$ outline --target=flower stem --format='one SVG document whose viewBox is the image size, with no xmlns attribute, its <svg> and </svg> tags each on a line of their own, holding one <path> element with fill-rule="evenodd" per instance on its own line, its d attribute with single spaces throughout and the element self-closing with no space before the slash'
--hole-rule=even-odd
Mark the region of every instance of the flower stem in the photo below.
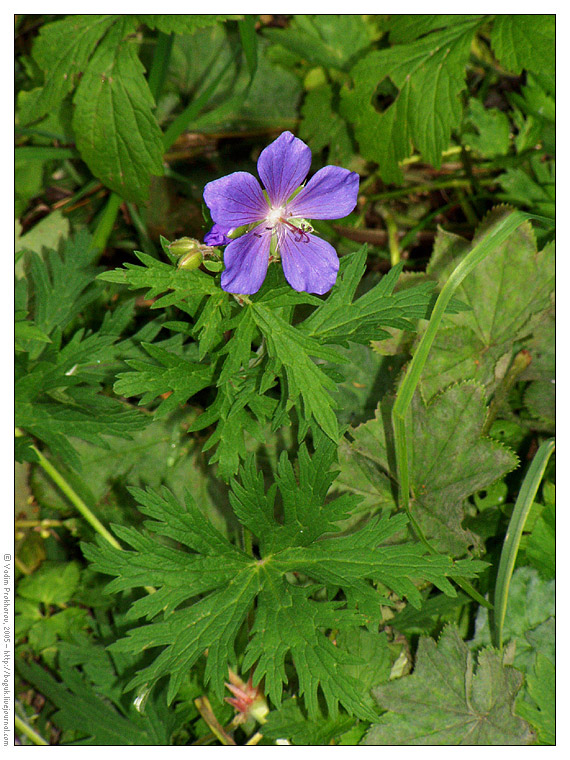
<svg viewBox="0 0 570 760">
<path fill-rule="evenodd" d="M 32 449 L 38 458 L 38 462 L 45 472 L 60 489 L 74 506 L 93 528 L 115 548 L 121 550 L 122 548 L 118 542 L 93 513 L 81 498 L 53 465 L 42 453 L 38 448 L 32 445 Z M 23 435 L 22 431 L 16 428 L 16 435 L 19 436 Z"/>
<path fill-rule="evenodd" d="M 14 715 L 14 721 L 15 729 L 20 733 L 25 735 L 29 739 L 37 746 L 49 746 L 49 743 L 39 734 L 17 715 Z"/>
<path fill-rule="evenodd" d="M 194 703 L 201 716 L 208 726 L 213 734 L 217 737 L 221 744 L 226 746 L 231 745 L 235 747 L 236 743 L 234 740 L 224 729 L 217 719 L 214 713 L 208 698 L 205 696 L 194 699 Z"/>
<path fill-rule="evenodd" d="M 490 405 L 485 423 L 481 431 L 481 436 L 487 435 L 499 411 L 509 392 L 520 375 L 529 365 L 531 361 L 531 356 L 529 352 L 523 348 L 515 357 L 510 368 L 501 381 L 494 395 L 493 400 Z"/>
</svg>

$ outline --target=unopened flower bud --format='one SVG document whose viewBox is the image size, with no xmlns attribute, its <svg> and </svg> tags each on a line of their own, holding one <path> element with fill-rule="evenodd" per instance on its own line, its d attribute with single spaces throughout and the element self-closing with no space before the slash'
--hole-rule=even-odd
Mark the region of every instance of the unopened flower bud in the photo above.
<svg viewBox="0 0 570 760">
<path fill-rule="evenodd" d="M 203 258 L 202 252 L 199 248 L 183 255 L 179 260 L 177 266 L 180 269 L 188 270 L 190 271 L 198 268 L 202 264 Z"/>
<path fill-rule="evenodd" d="M 168 245 L 171 254 L 175 256 L 182 256 L 193 253 L 199 249 L 201 245 L 199 241 L 189 237 L 183 237 L 172 242 Z"/>
</svg>

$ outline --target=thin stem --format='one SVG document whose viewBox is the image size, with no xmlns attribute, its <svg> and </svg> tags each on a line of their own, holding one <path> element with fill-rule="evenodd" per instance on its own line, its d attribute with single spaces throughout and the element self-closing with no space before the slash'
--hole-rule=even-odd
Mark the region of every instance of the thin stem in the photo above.
<svg viewBox="0 0 570 760">
<path fill-rule="evenodd" d="M 388 240 L 390 255 L 391 266 L 393 267 L 397 265 L 401 258 L 401 254 L 398 239 L 398 228 L 392 212 L 386 210 L 384 213 L 384 217 L 388 232 Z"/>
<path fill-rule="evenodd" d="M 112 192 L 108 198 L 106 206 L 99 219 L 93 237 L 92 244 L 93 248 L 99 251 L 103 251 L 106 246 L 114 225 L 118 212 L 123 200 L 117 193 Z"/>
<path fill-rule="evenodd" d="M 424 536 L 423 532 L 411 512 L 410 505 L 410 484 L 408 458 L 408 445 L 406 427 L 406 415 L 418 384 L 432 345 L 448 305 L 454 293 L 465 278 L 474 268 L 499 246 L 507 240 L 523 221 L 536 217 L 516 211 L 495 225 L 485 236 L 467 255 L 452 273 L 437 298 L 428 326 L 410 363 L 397 395 L 392 414 L 394 433 L 396 463 L 400 505 L 406 513 L 418 537 L 431 553 L 437 553 Z M 465 591 L 475 598 L 471 591 L 473 587 L 466 579 L 452 576 Z"/>
<path fill-rule="evenodd" d="M 208 698 L 204 696 L 194 699 L 194 703 L 201 716 L 212 732 L 224 746 L 231 745 L 235 747 L 236 743 L 234 740 L 224 729 L 217 719 L 214 713 Z"/>
<path fill-rule="evenodd" d="M 65 148 L 46 146 L 23 146 L 15 149 L 14 154 L 16 162 L 20 160 L 32 161 L 59 160 L 74 158 L 78 158 L 79 154 L 74 148 Z"/>
<path fill-rule="evenodd" d="M 531 356 L 529 352 L 523 348 L 515 357 L 510 368 L 503 378 L 496 390 L 492 401 L 490 405 L 485 423 L 481 431 L 482 436 L 487 435 L 502 405 L 507 397 L 509 392 L 520 375 L 529 365 L 531 361 Z"/>
<path fill-rule="evenodd" d="M 15 729 L 20 733 L 25 735 L 29 739 L 37 746 L 49 746 L 49 742 L 45 740 L 42 736 L 33 729 L 17 715 L 14 715 L 14 721 Z"/>
<path fill-rule="evenodd" d="M 187 129 L 190 124 L 197 116 L 213 95 L 222 79 L 235 59 L 231 58 L 209 87 L 197 98 L 190 103 L 187 107 L 172 123 L 164 134 L 163 139 L 164 149 L 168 150 L 182 133 Z"/>
<path fill-rule="evenodd" d="M 66 496 L 80 513 L 99 534 L 103 537 L 115 548 L 121 550 L 122 548 L 118 542 L 96 517 L 85 503 L 53 465 L 42 453 L 38 448 L 32 445 L 32 449 L 38 458 L 38 462 L 42 468 L 46 473 Z M 20 436 L 24 433 L 17 429 L 15 434 Z"/>
<path fill-rule="evenodd" d="M 442 158 L 447 158 L 462 152 L 462 146 L 454 146 L 442 152 Z M 423 158 L 419 155 L 416 155 L 403 159 L 400 163 L 401 166 L 405 166 L 421 162 Z"/>
<path fill-rule="evenodd" d="M 156 258 L 158 258 L 157 250 L 149 235 L 144 223 L 134 204 L 127 203 L 127 208 L 133 223 L 139 235 L 141 244 L 145 252 Z"/>
<path fill-rule="evenodd" d="M 555 447 L 554 439 L 549 439 L 540 446 L 526 474 L 516 501 L 502 549 L 495 587 L 492 627 L 494 645 L 501 651 L 503 645 L 502 638 L 504 621 L 507 607 L 509 588 L 524 526 L 551 455 Z"/>
<path fill-rule="evenodd" d="M 377 201 L 408 196 L 414 194 L 430 192 L 434 190 L 454 188 L 468 188 L 472 186 L 472 181 L 468 179 L 457 178 L 416 185 L 374 195 L 368 196 L 367 201 Z M 478 181 L 481 186 L 493 185 L 497 182 L 496 178 L 485 178 Z"/>
</svg>

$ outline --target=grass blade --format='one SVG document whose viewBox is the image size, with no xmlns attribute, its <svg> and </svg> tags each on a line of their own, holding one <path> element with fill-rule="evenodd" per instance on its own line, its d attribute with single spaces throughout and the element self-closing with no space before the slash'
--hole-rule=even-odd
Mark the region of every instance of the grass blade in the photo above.
<svg viewBox="0 0 570 760">
<path fill-rule="evenodd" d="M 504 542 L 496 581 L 494 599 L 494 612 L 492 618 L 492 628 L 494 644 L 498 649 L 502 649 L 502 635 L 510 584 L 524 526 L 549 460 L 555 446 L 554 439 L 547 439 L 539 448 L 526 474 L 516 501 Z"/>
<path fill-rule="evenodd" d="M 392 414 L 397 475 L 399 486 L 399 504 L 405 511 L 418 538 L 432 554 L 438 554 L 428 541 L 410 509 L 410 489 L 407 434 L 405 421 L 407 412 L 418 384 L 432 345 L 448 305 L 455 291 L 471 271 L 500 245 L 525 221 L 531 219 L 545 220 L 537 216 L 515 211 L 495 225 L 467 255 L 454 270 L 438 296 L 427 328 L 409 365 L 397 395 Z M 478 603 L 491 607 L 465 578 L 452 576 L 456 583 Z"/>
</svg>

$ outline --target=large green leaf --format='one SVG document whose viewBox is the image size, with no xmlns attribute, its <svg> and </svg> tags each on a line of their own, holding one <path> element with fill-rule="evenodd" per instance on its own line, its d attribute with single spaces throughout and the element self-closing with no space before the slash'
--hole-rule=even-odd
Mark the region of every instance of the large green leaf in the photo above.
<svg viewBox="0 0 570 760">
<path fill-rule="evenodd" d="M 71 15 L 65 18 L 43 26 L 33 48 L 33 57 L 45 75 L 44 87 L 35 91 L 31 97 L 26 100 L 19 112 L 21 123 L 25 124 L 38 119 L 56 108 L 78 83 L 94 49 L 110 27 L 118 21 L 119 16 L 107 15 Z"/>
<path fill-rule="evenodd" d="M 442 152 L 448 147 L 452 128 L 459 124 L 462 112 L 459 96 L 465 85 L 465 68 L 474 31 L 481 22 L 480 18 L 458 16 L 455 22 L 416 41 L 369 53 L 356 63 L 350 72 L 354 84 L 351 88 L 345 87 L 342 92 L 341 115 L 354 125 L 355 134 L 363 157 L 378 163 L 382 177 L 387 182 L 401 182 L 402 175 L 397 163 L 410 154 L 413 143 L 426 161 L 436 166 L 440 165 Z M 373 103 L 377 88 L 387 77 L 397 89 L 394 102 L 379 114 Z"/>
<path fill-rule="evenodd" d="M 492 391 L 508 369 L 515 343 L 533 332 L 537 320 L 532 318 L 550 306 L 554 287 L 554 247 L 551 243 L 537 253 L 535 236 L 530 223 L 525 222 L 471 273 L 458 288 L 457 297 L 469 306 L 470 310 L 447 317 L 445 325 L 436 337 L 421 379 L 422 390 L 428 399 L 451 383 L 466 379 L 475 379 Z M 490 212 L 477 230 L 472 244 L 453 234 L 439 230 L 428 271 L 443 283 L 468 252 L 498 219 L 511 211 L 510 207 L 499 207 Z"/>
<path fill-rule="evenodd" d="M 503 634 L 503 641 L 516 643 L 514 665 L 524 671 L 529 672 L 534 661 L 536 649 L 541 649 L 553 656 L 553 637 L 555 606 L 555 582 L 551 580 L 542 580 L 535 569 L 530 567 L 523 567 L 515 569 L 510 585 Z M 480 607 L 477 614 L 474 637 L 469 645 L 474 648 L 486 645 L 491 641 L 488 612 L 484 607 Z"/>
<path fill-rule="evenodd" d="M 423 530 L 439 550 L 460 556 L 479 542 L 475 535 L 462 527 L 465 503 L 468 496 L 486 487 L 515 467 L 518 461 L 512 452 L 491 440 L 480 438 L 480 432 L 487 414 L 484 391 L 476 382 L 454 385 L 426 406 L 419 396 L 414 397 L 410 426 L 410 472 L 412 495 L 411 509 Z M 390 410 L 385 405 L 376 411 L 376 417 L 352 431 L 353 443 L 341 445 L 341 471 L 339 483 L 344 488 L 366 498 L 360 508 L 373 512 L 396 507 L 394 486 L 390 473 L 392 469 L 391 439 L 385 437 Z"/>
<path fill-rule="evenodd" d="M 514 703 L 524 677 L 513 668 L 503 665 L 499 653 L 489 648 L 480 653 L 476 670 L 470 653 L 455 627 L 447 626 L 437 643 L 431 638 L 420 638 L 415 668 L 413 674 L 376 688 L 374 694 L 380 706 L 388 711 L 370 730 L 362 743 L 366 745 L 446 745 L 450 746 L 525 745 L 532 743 L 533 736 L 527 724 L 514 714 Z"/>
<path fill-rule="evenodd" d="M 127 200 L 143 202 L 148 196 L 151 175 L 161 175 L 163 171 L 162 158 L 163 150 L 162 133 L 153 113 L 154 102 L 144 75 L 144 68 L 138 57 L 138 42 L 126 35 L 133 29 L 134 17 L 126 16 L 111 29 L 90 60 L 74 96 L 75 107 L 73 121 L 77 148 L 95 176 Z"/>
<path fill-rule="evenodd" d="M 381 583 L 419 607 L 421 597 L 414 582 L 423 577 L 451 596 L 456 594 L 447 577 L 455 573 L 472 576 L 483 568 L 474 561 L 453 563 L 449 557 L 426 555 L 422 546 L 412 543 L 396 546 L 385 545 L 406 524 L 405 516 L 370 521 L 365 528 L 349 535 L 334 535 L 337 523 L 345 517 L 353 500 L 347 496 L 325 501 L 334 474 L 330 470 L 337 448 L 321 434 L 321 442 L 311 460 L 304 445 L 299 451 L 298 480 L 286 455 L 281 455 L 275 484 L 265 493 L 262 474 L 257 471 L 252 457 L 241 472 L 242 484 L 232 483 L 232 505 L 240 521 L 258 540 L 258 558 L 231 544 L 200 511 L 189 493 L 183 507 L 166 488 L 159 492 L 131 489 L 149 519 L 145 534 L 129 527 L 114 526 L 118 537 L 129 550 L 120 551 L 101 541 L 99 546 L 83 545 L 84 551 L 96 570 L 115 577 L 107 589 L 112 593 L 151 584 L 157 591 L 136 600 L 128 613 L 131 619 L 146 617 L 149 622 L 129 631 L 128 637 L 113 644 L 113 651 L 137 653 L 143 649 L 160 647 L 160 651 L 148 667 L 138 670 L 130 682 L 130 688 L 151 684 L 166 674 L 170 677 L 168 700 L 172 701 L 196 661 L 208 650 L 205 676 L 221 698 L 228 665 L 234 660 L 235 639 L 248 615 L 255 616 L 242 668 L 254 667 L 253 685 L 265 679 L 265 690 L 277 706 L 281 703 L 283 684 L 287 679 L 286 663 L 292 657 L 310 718 L 318 715 L 318 693 L 321 689 L 332 717 L 337 714 L 339 701 L 350 713 L 373 720 L 375 712 L 363 702 L 355 675 L 341 665 L 366 665 L 353 645 L 335 647 L 325 632 L 351 629 L 369 621 L 366 613 L 372 606 L 377 626 L 381 602 L 389 603 L 371 582 Z M 274 506 L 277 487 L 282 499 L 282 523 L 275 519 Z M 317 590 L 343 591 L 347 598 L 331 600 Z M 153 539 L 152 534 L 176 541 L 176 545 Z M 310 578 L 312 583 L 298 583 L 298 576 Z"/>
<path fill-rule="evenodd" d="M 496 55 L 504 67 L 518 75 L 524 69 L 543 74 L 553 78 L 554 74 L 555 54 L 555 15 L 527 14 L 500 14 L 495 17 L 491 34 L 491 44 Z"/>
</svg>

